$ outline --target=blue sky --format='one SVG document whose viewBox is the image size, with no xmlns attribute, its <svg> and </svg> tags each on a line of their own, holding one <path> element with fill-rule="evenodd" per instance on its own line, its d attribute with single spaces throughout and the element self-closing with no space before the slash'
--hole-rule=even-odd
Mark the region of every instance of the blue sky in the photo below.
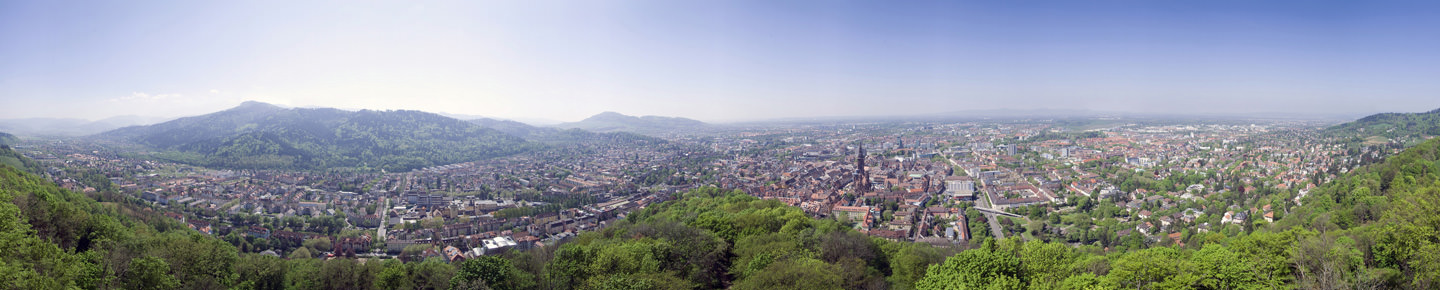
<svg viewBox="0 0 1440 290">
<path fill-rule="evenodd" d="M 903 115 L 1006 108 L 1031 108 L 1170 113 L 1314 112 L 1333 113 L 1413 112 L 1440 109 L 1440 5 L 1433 1 L 950 1 L 891 3 L 896 1 L 349 1 L 318 2 L 280 1 L 0 1 L 0 111 L 0 118 L 57 117 L 96 119 L 119 115 L 178 116 L 206 113 L 256 100 L 291 106 L 418 110 L 502 117 L 574 121 L 602 111 L 688 117 L 710 121 L 826 116 Z"/>
</svg>

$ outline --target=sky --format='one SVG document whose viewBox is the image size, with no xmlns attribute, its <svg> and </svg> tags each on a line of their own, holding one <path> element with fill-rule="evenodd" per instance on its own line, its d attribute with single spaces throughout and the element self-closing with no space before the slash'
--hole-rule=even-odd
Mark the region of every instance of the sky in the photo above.
<svg viewBox="0 0 1440 290">
<path fill-rule="evenodd" d="M 405 109 L 529 120 L 575 121 L 600 112 L 687 117 L 712 122 L 836 116 L 896 116 L 997 109 L 1062 109 L 1177 114 L 1290 112 L 1356 114 L 1429 111 L 1440 105 L 1440 1 L 546 1 L 0 1 L 0 119 L 44 117 L 94 119 L 123 115 L 174 117 L 215 112 L 251 99 L 285 106 L 360 109 Z"/>
</svg>

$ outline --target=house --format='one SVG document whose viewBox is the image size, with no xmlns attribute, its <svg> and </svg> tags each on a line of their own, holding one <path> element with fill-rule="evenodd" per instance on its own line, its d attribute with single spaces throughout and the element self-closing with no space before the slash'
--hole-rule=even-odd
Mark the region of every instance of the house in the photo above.
<svg viewBox="0 0 1440 290">
<path fill-rule="evenodd" d="M 952 176 L 945 179 L 946 189 L 945 187 L 944 195 L 962 200 L 975 200 L 975 183 L 972 178 L 964 176 Z"/>
<path fill-rule="evenodd" d="M 1144 222 L 1143 224 L 1137 226 L 1135 229 L 1143 234 L 1148 235 L 1155 231 L 1155 227 L 1152 223 L 1148 222 Z"/>
<path fill-rule="evenodd" d="M 1166 236 L 1175 244 L 1183 247 L 1185 245 L 1182 240 L 1183 236 L 1183 234 L 1179 232 L 1175 232 L 1177 233 L 1172 233 Z"/>
<path fill-rule="evenodd" d="M 518 245 L 512 238 L 505 236 L 501 236 L 481 241 L 484 249 L 482 253 L 485 255 L 493 255 L 502 253 L 507 250 Z"/>
<path fill-rule="evenodd" d="M 843 206 L 834 206 L 831 211 L 831 215 L 837 219 L 842 219 L 854 221 L 863 219 L 871 210 L 869 207 Z"/>
<path fill-rule="evenodd" d="M 456 263 L 461 262 L 465 260 L 465 253 L 457 248 L 453 246 L 446 246 L 443 250 L 444 258 L 451 263 Z"/>
<path fill-rule="evenodd" d="M 250 236 L 263 239 L 269 239 L 271 231 L 267 228 L 256 226 L 251 226 L 246 233 L 249 237 Z"/>
<path fill-rule="evenodd" d="M 371 242 L 368 236 L 364 236 L 360 237 L 353 237 L 333 239 L 332 246 L 332 253 L 338 256 L 354 257 L 358 253 L 363 253 L 369 249 Z"/>
</svg>

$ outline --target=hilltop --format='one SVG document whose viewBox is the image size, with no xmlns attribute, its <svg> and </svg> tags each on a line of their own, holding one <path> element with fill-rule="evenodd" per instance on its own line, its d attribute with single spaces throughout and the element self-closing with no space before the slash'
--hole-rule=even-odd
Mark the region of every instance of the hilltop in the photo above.
<svg viewBox="0 0 1440 290">
<path fill-rule="evenodd" d="M 209 114 L 182 118 L 154 125 L 127 127 L 99 134 L 94 137 L 129 141 L 160 150 L 155 156 L 177 162 L 221 168 L 320 169 L 343 167 L 376 168 L 397 171 L 509 155 L 533 149 L 534 145 L 520 138 L 464 121 L 420 111 L 347 111 L 329 108 L 283 108 L 270 104 L 251 101 L 231 109 Z"/>
<path fill-rule="evenodd" d="M 631 116 L 613 112 L 603 112 L 580 121 L 556 125 L 560 128 L 574 128 L 597 132 L 628 132 L 644 134 L 652 134 L 693 130 L 706 128 L 710 125 L 703 122 L 691 119 L 676 117 L 650 116 Z"/>
</svg>

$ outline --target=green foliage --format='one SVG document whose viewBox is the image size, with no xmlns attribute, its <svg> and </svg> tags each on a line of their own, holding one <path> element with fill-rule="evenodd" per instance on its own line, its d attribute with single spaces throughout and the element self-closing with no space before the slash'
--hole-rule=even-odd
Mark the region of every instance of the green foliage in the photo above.
<svg viewBox="0 0 1440 290">
<path fill-rule="evenodd" d="M 458 267 L 456 274 L 450 283 L 458 288 L 462 285 L 473 287 L 482 285 L 494 289 L 526 289 L 534 287 L 534 277 L 513 266 L 509 260 L 496 256 L 484 256 L 463 261 Z"/>
<path fill-rule="evenodd" d="M 813 219 L 797 208 L 772 200 L 762 200 L 739 192 L 707 187 L 680 194 L 678 199 L 636 211 L 602 231 L 582 234 L 571 242 L 550 250 L 535 250 L 520 257 L 550 256 L 539 265 L 518 267 L 543 280 L 537 287 L 568 289 L 711 289 L 731 287 L 741 289 L 830 289 L 891 288 L 908 289 L 925 274 L 925 268 L 942 260 L 948 252 L 924 244 L 896 243 L 870 237 L 852 230 L 831 219 Z"/>
<path fill-rule="evenodd" d="M 1429 136 L 1435 136 L 1440 135 L 1440 109 L 1419 113 L 1384 113 L 1367 116 L 1356 121 L 1342 124 L 1326 129 L 1327 133 L 1345 136 L 1378 136 L 1390 138 Z"/>
<path fill-rule="evenodd" d="M 928 270 L 926 276 L 917 283 L 916 289 L 980 289 L 988 287 L 994 289 L 1021 289 L 1024 285 L 1024 278 L 1020 261 L 1013 254 L 990 250 L 977 249 L 965 251 L 946 259 L 944 263 L 932 266 Z"/>
<path fill-rule="evenodd" d="M 761 271 L 736 283 L 733 289 L 837 289 L 841 287 L 842 279 L 837 273 L 839 269 L 836 265 L 830 264 L 811 258 L 800 258 L 796 259 L 787 259 L 772 264 Z"/>
<path fill-rule="evenodd" d="M 126 289 L 175 289 L 179 287 L 180 283 L 171 273 L 171 266 L 163 260 L 153 256 L 148 256 L 141 258 L 136 258 L 131 260 L 128 271 L 122 280 Z"/>
</svg>

